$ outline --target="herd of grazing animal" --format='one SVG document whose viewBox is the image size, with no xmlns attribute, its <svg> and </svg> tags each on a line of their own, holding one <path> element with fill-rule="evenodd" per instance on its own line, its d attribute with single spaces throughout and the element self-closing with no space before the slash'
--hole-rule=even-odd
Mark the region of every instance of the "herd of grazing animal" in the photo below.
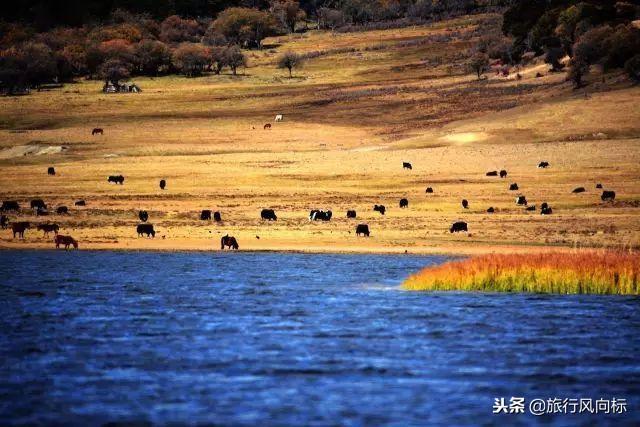
<svg viewBox="0 0 640 427">
<path fill-rule="evenodd" d="M 58 224 L 46 222 L 37 225 L 37 231 L 43 231 L 43 237 L 47 237 L 52 231 L 55 235 L 54 242 L 57 249 L 63 244 L 66 250 L 71 246 L 78 249 L 78 242 L 70 236 L 59 235 L 60 228 Z M 156 234 L 153 224 L 147 223 L 149 216 L 147 211 L 141 209 L 137 214 L 141 223 L 137 225 L 136 230 L 139 237 L 153 238 Z M 24 239 L 25 231 L 31 228 L 31 223 L 24 221 L 16 221 L 11 223 L 12 237 Z M 309 215 L 309 221 L 330 221 L 332 217 L 332 210 L 326 210 L 312 209 Z M 30 208 L 35 211 L 36 216 L 45 216 L 49 214 L 46 203 L 41 199 L 34 199 L 30 201 Z M 227 234 L 221 238 L 221 250 L 228 248 L 232 250 L 239 250 L 239 245 L 236 238 Z M 19 202 L 13 200 L 5 200 L 0 207 L 0 212 L 20 212 Z M 468 224 L 462 220 L 453 223 L 449 229 L 450 233 L 459 232 L 468 232 Z M 536 205 L 529 205 L 525 195 L 517 195 L 515 205 L 524 206 L 526 211 L 536 211 Z M 261 219 L 267 221 L 278 221 L 274 209 L 262 209 L 260 215 Z M 370 232 L 368 224 L 357 224 L 355 235 L 370 237 Z M 605 190 L 601 194 L 601 201 L 614 201 L 616 196 L 615 191 Z M 123 175 L 112 175 L 106 181 L 124 186 L 125 179 Z M 486 176 L 506 178 L 508 174 L 506 170 L 486 172 Z M 549 215 L 553 212 L 551 207 L 546 202 L 541 204 L 540 215 Z M 201 211 L 200 220 L 211 220 L 213 211 L 206 209 Z M 3 213 L 0 217 L 0 228 L 7 229 L 9 222 L 9 217 Z M 57 215 L 69 214 L 67 206 L 58 206 L 56 210 Z M 386 210 L 385 206 L 375 204 L 372 210 L 384 215 Z M 407 198 L 401 198 L 399 202 L 399 208 L 408 208 L 409 202 Z M 347 210 L 346 218 L 356 219 L 356 210 Z M 413 170 L 412 163 L 402 161 L 402 169 Z M 221 213 L 216 211 L 213 215 L 214 222 L 222 222 Z M 104 130 L 99 128 L 93 128 L 92 135 L 104 135 Z M 538 168 L 545 169 L 550 166 L 549 162 L 542 161 L 538 163 Z M 586 192 L 585 187 L 577 187 L 571 192 L 577 194 Z M 519 187 L 517 183 L 511 183 L 508 191 L 518 191 Z M 54 177 L 56 173 L 55 167 L 48 167 L 47 174 Z M 469 201 L 464 198 L 461 202 L 463 209 L 469 209 Z M 167 184 L 165 179 L 161 179 L 159 185 L 161 190 L 165 190 Z M 74 206 L 86 206 L 86 202 L 82 200 L 77 200 Z M 275 118 L 276 123 L 284 120 L 283 114 L 278 114 Z M 424 193 L 433 194 L 435 190 L 431 187 L 427 187 Z M 490 214 L 495 212 L 494 207 L 490 207 L 485 211 Z M 264 130 L 272 127 L 271 123 L 265 123 Z M 595 189 L 603 189 L 602 184 L 598 183 Z"/>
</svg>

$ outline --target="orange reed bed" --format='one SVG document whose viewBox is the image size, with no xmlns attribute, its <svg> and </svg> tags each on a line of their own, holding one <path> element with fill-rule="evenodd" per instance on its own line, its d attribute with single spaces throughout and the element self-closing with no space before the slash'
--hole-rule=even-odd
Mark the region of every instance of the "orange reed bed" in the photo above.
<svg viewBox="0 0 640 427">
<path fill-rule="evenodd" d="M 628 253 L 609 251 L 588 251 L 590 252 L 487 255 L 479 256 L 426 268 L 408 278 L 403 285 L 404 289 L 413 290 L 513 292 L 553 293 L 564 294 L 609 294 L 632 295 L 639 294 L 640 258 L 639 253 Z"/>
</svg>

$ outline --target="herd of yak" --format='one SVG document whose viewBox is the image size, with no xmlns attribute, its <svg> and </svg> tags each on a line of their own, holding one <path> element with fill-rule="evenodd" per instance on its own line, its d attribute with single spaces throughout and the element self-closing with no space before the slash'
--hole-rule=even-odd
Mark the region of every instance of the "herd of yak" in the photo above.
<svg viewBox="0 0 640 427">
<path fill-rule="evenodd" d="M 52 232 L 55 236 L 54 241 L 57 249 L 62 245 L 67 249 L 71 246 L 78 249 L 78 242 L 72 237 L 58 234 L 59 228 L 58 224 L 46 222 L 37 225 L 37 230 L 42 231 L 46 237 Z M 12 200 L 5 200 L 0 207 L 0 227 L 5 230 L 9 225 L 9 219 L 6 213 L 13 212 L 18 213 L 20 209 L 19 202 Z M 139 211 L 138 216 L 141 222 L 135 227 L 139 237 L 155 237 L 156 232 L 152 224 L 147 223 L 149 216 L 147 211 Z M 11 228 L 14 238 L 24 238 L 25 231 L 31 227 L 31 223 L 24 221 L 12 221 Z M 331 210 L 325 210 L 312 209 L 309 215 L 309 221 L 330 221 L 333 215 Z M 35 199 L 30 201 L 30 208 L 34 211 L 36 216 L 49 216 L 46 203 L 41 199 Z M 227 248 L 235 250 L 240 249 L 236 237 L 226 235 L 221 238 L 221 250 Z M 525 196 L 520 194 L 515 199 L 516 205 L 524 207 L 526 211 L 536 211 L 536 206 L 529 204 Z M 468 232 L 468 224 L 462 220 L 452 224 L 449 229 L 450 233 Z M 277 221 L 277 215 L 273 209 L 262 209 L 260 216 L 263 221 Z M 369 224 L 357 224 L 355 232 L 357 236 L 370 236 Z M 123 175 L 112 175 L 107 178 L 108 183 L 123 185 L 125 180 Z M 601 201 L 613 201 L 616 195 L 614 191 L 602 190 Z M 553 212 L 551 207 L 546 202 L 541 204 L 539 212 L 543 215 L 549 215 Z M 506 170 L 487 172 L 485 176 L 507 178 Z M 200 220 L 212 220 L 211 210 L 201 210 Z M 58 206 L 55 211 L 57 215 L 65 215 L 69 213 L 68 206 Z M 385 205 L 374 205 L 373 210 L 385 216 L 386 209 Z M 399 208 L 408 208 L 409 202 L 405 197 L 399 200 Z M 356 210 L 347 210 L 346 218 L 355 219 L 357 215 Z M 215 211 L 212 219 L 217 222 L 221 222 L 222 218 L 220 212 Z M 510 183 L 509 191 L 519 191 L 517 183 Z M 538 168 L 549 168 L 549 162 L 543 161 L 538 164 Z M 469 209 L 469 202 L 465 198 L 461 202 L 463 209 Z M 584 187 L 576 187 L 572 193 L 581 193 L 586 191 Z M 403 162 L 403 169 L 413 170 L 411 163 Z M 166 180 L 162 179 L 159 183 L 161 190 L 166 189 Z M 86 206 L 86 202 L 82 200 L 75 201 L 75 206 Z M 56 174 L 55 168 L 49 167 L 47 172 L 50 176 Z M 433 187 L 427 187 L 425 193 L 430 194 L 434 193 Z M 495 213 L 495 208 L 489 207 L 486 213 Z M 603 189 L 602 184 L 596 184 L 596 189 Z"/>
</svg>

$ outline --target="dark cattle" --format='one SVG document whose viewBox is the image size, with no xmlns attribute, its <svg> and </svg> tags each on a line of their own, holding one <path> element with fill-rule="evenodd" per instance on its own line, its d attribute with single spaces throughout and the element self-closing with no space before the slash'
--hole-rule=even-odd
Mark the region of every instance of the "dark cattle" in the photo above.
<svg viewBox="0 0 640 427">
<path fill-rule="evenodd" d="M 225 250 L 225 246 L 229 248 L 229 249 L 238 250 L 239 246 L 237 241 L 235 237 L 226 235 L 221 238 L 221 250 Z"/>
<path fill-rule="evenodd" d="M 68 250 L 71 245 L 76 249 L 78 249 L 78 242 L 70 236 L 57 235 L 54 239 L 55 244 L 57 249 L 61 246 L 59 245 L 64 245 L 66 251 L 67 250 Z"/>
<path fill-rule="evenodd" d="M 519 190 L 518 184 L 517 183 L 514 183 L 510 184 L 509 190 L 511 191 L 515 191 Z"/>
<path fill-rule="evenodd" d="M 486 176 L 498 176 L 498 172 L 496 171 L 491 171 L 486 173 Z"/>
<path fill-rule="evenodd" d="M 108 182 L 122 185 L 124 182 L 124 176 L 120 175 L 116 175 L 118 176 L 109 176 L 108 178 Z"/>
<path fill-rule="evenodd" d="M 432 187 L 428 187 L 425 192 L 428 193 L 433 193 L 434 191 Z"/>
<path fill-rule="evenodd" d="M 370 233 L 369 228 L 367 224 L 358 224 L 356 228 L 356 234 L 357 236 L 362 235 L 368 237 L 370 236 Z"/>
<path fill-rule="evenodd" d="M 272 209 L 262 209 L 261 214 L 261 219 L 266 220 L 272 221 L 276 221 L 277 217 L 274 210 Z"/>
<path fill-rule="evenodd" d="M 525 196 L 518 196 L 516 199 L 516 204 L 522 206 L 522 205 L 526 206 L 528 203 Z"/>
<path fill-rule="evenodd" d="M 461 203 L 463 208 L 466 209 L 468 209 L 469 204 L 467 200 L 465 199 L 463 199 Z"/>
<path fill-rule="evenodd" d="M 270 123 L 268 123 L 264 125 L 263 129 L 271 129 L 271 127 L 272 127 Z"/>
<path fill-rule="evenodd" d="M 494 213 L 495 211 L 493 207 L 491 207 L 487 209 L 487 213 Z"/>
<path fill-rule="evenodd" d="M 56 209 L 56 213 L 59 214 L 68 214 L 68 207 L 66 206 L 60 206 Z"/>
<path fill-rule="evenodd" d="M 550 207 L 544 207 L 546 208 L 542 208 L 540 213 L 542 214 L 540 215 L 548 215 L 552 214 L 552 208 Z"/>
<path fill-rule="evenodd" d="M 37 210 L 36 208 L 36 216 L 48 216 L 49 214 L 49 212 L 45 209 L 38 208 Z"/>
<path fill-rule="evenodd" d="M 20 238 L 24 239 L 24 233 L 26 229 L 30 228 L 30 223 L 28 222 L 16 222 L 12 224 L 13 239 L 14 237 L 15 239 L 17 234 Z"/>
<path fill-rule="evenodd" d="M 75 202 L 75 206 L 86 206 L 86 202 L 83 200 L 79 200 Z"/>
<path fill-rule="evenodd" d="M 200 219 L 203 220 L 211 220 L 211 210 L 202 210 L 200 215 Z"/>
<path fill-rule="evenodd" d="M 328 211 L 317 210 L 315 209 L 310 211 L 309 219 L 315 221 L 319 220 L 326 221 L 330 221 L 332 216 L 332 211 L 328 210 Z"/>
<path fill-rule="evenodd" d="M 221 222 L 221 216 L 220 212 L 216 211 L 213 216 L 214 221 L 219 222 Z"/>
<path fill-rule="evenodd" d="M 507 171 L 503 169 L 503 170 L 500 171 L 500 178 L 506 178 L 507 176 Z"/>
<path fill-rule="evenodd" d="M 458 232 L 462 232 L 462 231 L 466 232 L 468 231 L 467 224 L 468 223 L 464 222 L 460 221 L 461 222 L 454 222 L 450 228 L 450 233 Z"/>
<path fill-rule="evenodd" d="M 612 201 L 615 199 L 616 195 L 615 191 L 610 191 L 604 190 L 601 196 L 601 200 L 604 201 Z"/>
<path fill-rule="evenodd" d="M 582 193 L 586 191 L 584 187 L 579 187 L 575 188 L 572 192 L 573 193 Z"/>
<path fill-rule="evenodd" d="M 529 205 L 531 206 L 527 206 L 525 210 L 528 211 L 534 211 L 536 210 L 536 206 L 534 205 Z"/>
<path fill-rule="evenodd" d="M 30 205 L 32 209 L 46 209 L 47 207 L 45 203 L 42 199 L 33 199 L 32 201 L 31 199 Z"/>
<path fill-rule="evenodd" d="M 103 135 L 104 133 L 103 129 L 101 128 L 94 128 L 92 131 L 92 135 L 94 135 L 98 134 Z"/>
<path fill-rule="evenodd" d="M 162 179 L 159 184 L 161 190 L 164 190 L 166 186 L 166 180 Z"/>
<path fill-rule="evenodd" d="M 400 208 L 404 208 L 408 207 L 409 203 L 407 199 L 405 198 L 401 198 L 399 202 L 399 206 Z"/>
<path fill-rule="evenodd" d="M 549 162 L 545 161 L 543 161 L 538 164 L 538 168 L 545 168 L 549 167 Z"/>
<path fill-rule="evenodd" d="M 146 233 L 147 237 L 155 237 L 155 232 L 154 228 L 152 224 L 141 224 L 137 225 L 137 232 L 139 237 L 143 237 L 141 236 Z"/>
<path fill-rule="evenodd" d="M 540 78 L 543 77 L 543 74 L 539 72 L 537 72 L 535 76 L 536 78 Z"/>
<path fill-rule="evenodd" d="M 407 162 L 403 162 L 403 169 L 407 169 L 412 170 L 412 166 L 411 163 Z"/>
<path fill-rule="evenodd" d="M 543 202 L 541 205 L 541 209 L 547 209 L 549 207 L 547 202 Z"/>
<path fill-rule="evenodd" d="M 356 218 L 356 211 L 354 210 L 348 210 L 347 213 L 347 218 Z"/>
<path fill-rule="evenodd" d="M 40 224 L 37 226 L 37 230 L 42 231 L 43 231 L 43 236 L 48 236 L 49 232 L 54 232 L 55 235 L 57 235 L 59 230 L 59 226 L 56 224 Z"/>
<path fill-rule="evenodd" d="M 145 210 L 141 210 L 140 212 L 139 210 L 138 216 L 141 222 L 147 222 L 148 218 L 148 212 Z"/>
<path fill-rule="evenodd" d="M 597 183 L 599 184 L 596 184 L 596 189 L 602 189 L 603 187 L 601 183 Z"/>
<path fill-rule="evenodd" d="M 49 174 L 47 175 L 56 175 L 55 168 L 53 167 L 48 167 L 47 173 Z"/>
<path fill-rule="evenodd" d="M 373 210 L 378 212 L 382 215 L 385 215 L 386 209 L 384 205 L 374 205 L 374 206 Z"/>
<path fill-rule="evenodd" d="M 1 206 L 0 207 L 0 211 L 19 211 L 19 205 L 17 201 L 3 201 Z"/>
<path fill-rule="evenodd" d="M 0 215 L 0 228 L 5 229 L 7 228 L 8 222 L 8 217 L 4 215 Z"/>
</svg>

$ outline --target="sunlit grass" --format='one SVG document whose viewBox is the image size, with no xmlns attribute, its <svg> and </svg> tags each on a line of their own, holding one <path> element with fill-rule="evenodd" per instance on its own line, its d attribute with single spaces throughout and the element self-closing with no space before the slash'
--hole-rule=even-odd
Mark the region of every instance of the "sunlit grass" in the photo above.
<svg viewBox="0 0 640 427">
<path fill-rule="evenodd" d="M 551 293 L 562 294 L 609 294 L 634 295 L 639 293 L 640 254 L 636 253 L 628 253 L 609 251 L 591 251 L 574 253 L 556 253 L 485 255 L 446 263 L 439 266 L 426 268 L 420 272 L 408 278 L 402 286 L 409 290 L 516 292 Z"/>
</svg>

